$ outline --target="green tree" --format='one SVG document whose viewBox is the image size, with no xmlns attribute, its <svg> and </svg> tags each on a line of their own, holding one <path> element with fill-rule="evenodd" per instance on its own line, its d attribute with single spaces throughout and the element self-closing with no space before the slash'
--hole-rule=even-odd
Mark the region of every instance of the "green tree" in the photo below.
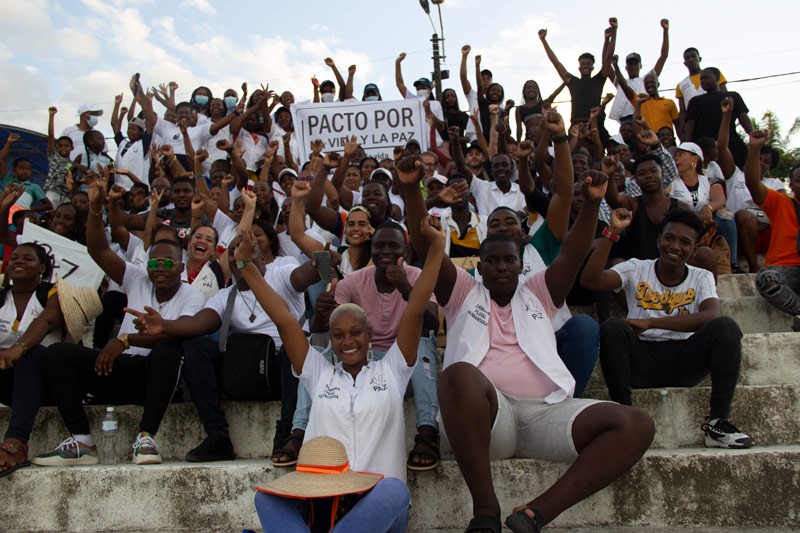
<svg viewBox="0 0 800 533">
<path fill-rule="evenodd" d="M 767 129 L 770 133 L 769 144 L 780 152 L 780 162 L 777 168 L 772 171 L 773 177 L 787 177 L 789 172 L 790 168 L 800 160 L 800 147 L 792 146 L 792 137 L 800 131 L 800 117 L 796 117 L 793 122 L 787 133 L 783 135 L 780 119 L 777 116 L 773 111 L 767 110 L 762 116 L 760 121 L 751 116 L 751 120 L 755 129 Z"/>
</svg>

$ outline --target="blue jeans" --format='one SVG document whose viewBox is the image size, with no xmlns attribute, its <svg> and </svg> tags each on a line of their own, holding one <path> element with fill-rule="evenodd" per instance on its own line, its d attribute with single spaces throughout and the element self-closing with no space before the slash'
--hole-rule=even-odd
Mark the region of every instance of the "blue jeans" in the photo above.
<svg viewBox="0 0 800 533">
<path fill-rule="evenodd" d="M 580 398 L 592 374 L 597 360 L 600 343 L 600 329 L 597 321 L 587 315 L 579 314 L 572 317 L 556 332 L 557 350 L 562 360 L 576 382 L 574 397 Z"/>
<path fill-rule="evenodd" d="M 738 258 L 738 237 L 736 223 L 734 219 L 726 219 L 720 218 L 718 214 L 715 212 L 713 219 L 717 226 L 718 233 L 722 235 L 728 243 L 730 250 L 730 260 L 731 266 L 736 265 Z"/>
<path fill-rule="evenodd" d="M 436 386 L 437 373 L 436 360 L 436 337 L 434 333 L 427 337 L 421 337 L 418 349 L 418 359 L 411 378 L 411 383 L 414 393 L 416 412 L 416 427 L 427 425 L 432 427 L 438 431 L 438 424 L 436 420 L 439 409 Z M 292 423 L 292 429 L 306 430 L 311 404 L 311 397 L 301 382 L 298 387 L 297 404 Z M 385 351 L 373 350 L 373 360 L 381 360 L 385 355 Z M 328 360 L 332 362 L 332 353 L 329 347 L 322 352 Z"/>
<path fill-rule="evenodd" d="M 406 531 L 408 520 L 408 510 L 410 502 L 410 494 L 406 484 L 395 478 L 384 478 L 374 487 L 362 496 L 350 511 L 339 520 L 331 531 L 335 533 L 402 533 Z M 312 500 L 306 499 L 288 498 L 257 492 L 255 496 L 255 507 L 264 532 L 292 533 L 312 531 L 307 524 Z M 312 526 L 314 531 L 328 531 L 330 524 L 319 524 L 330 518 L 331 498 L 313 499 L 315 510 L 314 514 L 315 522 Z M 327 507 L 328 512 L 319 512 L 317 503 L 322 507 Z"/>
</svg>

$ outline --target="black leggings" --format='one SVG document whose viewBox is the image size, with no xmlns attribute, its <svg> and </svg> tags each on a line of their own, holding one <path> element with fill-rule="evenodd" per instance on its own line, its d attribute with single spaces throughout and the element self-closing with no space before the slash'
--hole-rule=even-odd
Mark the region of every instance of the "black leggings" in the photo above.
<svg viewBox="0 0 800 533">
<path fill-rule="evenodd" d="M 69 432 L 73 434 L 90 434 L 89 423 L 82 404 L 84 395 L 91 392 L 100 403 L 120 405 L 127 404 L 137 404 L 145 406 L 139 427 L 141 431 L 156 434 L 176 388 L 182 363 L 182 356 L 179 343 L 163 342 L 155 346 L 147 356 L 121 355 L 114 360 L 111 375 L 99 376 L 95 371 L 95 363 L 100 351 L 68 343 L 58 343 L 48 347 L 45 354 L 44 369 L 45 380 Z"/>
<path fill-rule="evenodd" d="M 11 414 L 5 438 L 16 438 L 24 443 L 28 442 L 39 407 L 44 404 L 53 404 L 44 390 L 43 365 L 45 348 L 37 345 L 33 347 L 14 363 L 14 368 L 0 371 L 0 403 L 12 406 Z"/>
<path fill-rule="evenodd" d="M 702 326 L 689 339 L 657 342 L 642 340 L 622 318 L 611 318 L 601 325 L 600 361 L 611 399 L 621 404 L 632 405 L 631 388 L 688 387 L 696 385 L 710 372 L 711 377 L 710 418 L 728 418 L 735 390 L 741 359 L 741 330 L 733 319 L 724 316 L 713 319 Z"/>
</svg>

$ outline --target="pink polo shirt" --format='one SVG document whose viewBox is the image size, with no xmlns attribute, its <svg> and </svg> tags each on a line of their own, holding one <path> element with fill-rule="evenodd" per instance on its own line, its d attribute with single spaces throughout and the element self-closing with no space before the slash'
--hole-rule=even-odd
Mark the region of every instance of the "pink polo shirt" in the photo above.
<svg viewBox="0 0 800 533">
<path fill-rule="evenodd" d="M 401 317 L 407 306 L 407 302 L 402 297 L 399 291 L 395 290 L 389 293 L 382 293 L 378 291 L 375 280 L 375 272 L 376 266 L 372 265 L 358 270 L 346 275 L 336 286 L 335 299 L 337 304 L 354 303 L 362 307 L 367 315 L 368 323 L 373 332 L 372 345 L 373 349 L 384 351 L 388 350 L 396 339 L 399 328 Z M 403 264 L 409 284 L 413 286 L 421 273 L 421 269 Z M 431 297 L 431 301 L 436 302 L 435 298 Z"/>
</svg>

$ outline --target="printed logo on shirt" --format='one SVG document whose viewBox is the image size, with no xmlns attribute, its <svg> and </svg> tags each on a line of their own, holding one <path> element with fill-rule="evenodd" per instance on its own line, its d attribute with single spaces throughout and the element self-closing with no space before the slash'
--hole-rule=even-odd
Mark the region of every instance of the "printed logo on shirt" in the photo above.
<svg viewBox="0 0 800 533">
<path fill-rule="evenodd" d="M 545 316 L 541 309 L 537 306 L 529 302 L 525 304 L 525 311 L 535 320 L 541 320 L 545 319 Z"/>
<path fill-rule="evenodd" d="M 335 386 L 326 385 L 324 390 L 318 396 L 318 398 L 323 399 L 339 399 L 339 394 L 340 388 Z"/>
<path fill-rule="evenodd" d="M 691 288 L 684 292 L 675 292 L 668 290 L 663 293 L 655 292 L 647 282 L 640 282 L 637 286 L 637 291 L 635 295 L 637 306 L 643 309 L 662 311 L 666 314 L 671 314 L 675 309 L 679 309 L 678 315 L 689 314 L 685 307 L 695 302 L 696 294 L 695 290 Z"/>
<path fill-rule="evenodd" d="M 488 326 L 488 310 L 480 304 L 477 304 L 475 308 L 467 312 L 468 316 L 469 316 L 479 323 L 484 326 Z"/>
<path fill-rule="evenodd" d="M 388 387 L 385 377 L 381 374 L 376 374 L 370 381 L 370 385 L 374 391 L 387 391 Z"/>
</svg>

